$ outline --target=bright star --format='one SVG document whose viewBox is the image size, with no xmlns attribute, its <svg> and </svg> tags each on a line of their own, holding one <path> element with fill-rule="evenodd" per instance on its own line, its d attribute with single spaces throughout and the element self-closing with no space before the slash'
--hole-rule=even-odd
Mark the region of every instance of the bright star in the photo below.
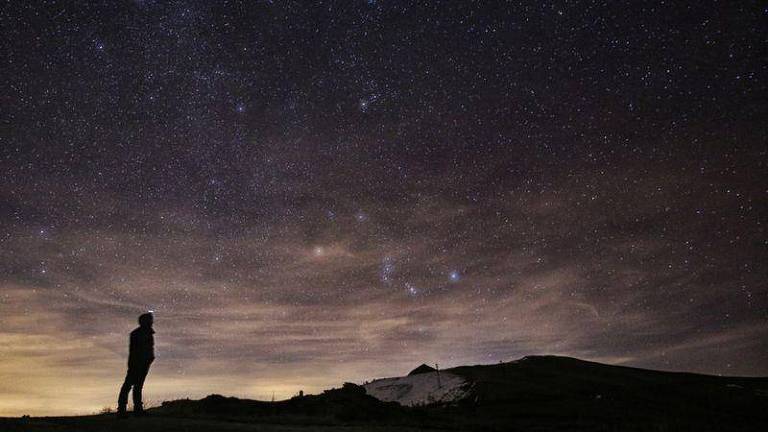
<svg viewBox="0 0 768 432">
<path fill-rule="evenodd" d="M 405 287 L 407 295 L 408 295 L 412 297 L 418 295 L 418 289 L 411 283 L 406 281 L 405 286 Z"/>
</svg>

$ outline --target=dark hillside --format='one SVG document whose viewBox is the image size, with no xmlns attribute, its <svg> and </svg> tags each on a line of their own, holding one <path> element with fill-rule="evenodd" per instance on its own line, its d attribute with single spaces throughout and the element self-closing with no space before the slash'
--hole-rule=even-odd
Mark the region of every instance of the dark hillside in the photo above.
<svg viewBox="0 0 768 432">
<path fill-rule="evenodd" d="M 461 406 L 461 410 L 471 411 L 474 417 L 492 424 L 537 424 L 562 421 L 594 426 L 599 425 L 608 429 L 621 425 L 623 430 L 630 426 L 643 430 L 650 428 L 660 430 L 757 430 L 758 425 L 768 427 L 768 378 L 736 378 L 656 371 L 594 363 L 566 357 L 548 356 L 531 356 L 515 362 L 492 365 L 459 367 L 447 370 L 464 377 L 474 383 L 470 397 Z"/>
<path fill-rule="evenodd" d="M 444 423 L 438 414 L 425 409 L 410 409 L 393 402 L 384 402 L 367 395 L 362 387 L 346 382 L 342 388 L 327 390 L 321 394 L 296 397 L 284 401 L 268 402 L 212 395 L 200 400 L 178 400 L 163 403 L 161 407 L 151 410 L 153 414 L 186 418 L 197 417 L 280 424 L 296 424 L 327 425 L 354 424 L 437 425 Z"/>
</svg>

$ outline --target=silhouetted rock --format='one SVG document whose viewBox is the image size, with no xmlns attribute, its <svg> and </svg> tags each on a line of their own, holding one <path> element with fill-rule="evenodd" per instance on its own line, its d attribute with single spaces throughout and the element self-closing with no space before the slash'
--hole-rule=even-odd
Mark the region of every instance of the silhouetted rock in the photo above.
<svg viewBox="0 0 768 432">
<path fill-rule="evenodd" d="M 429 366 L 425 364 L 421 364 L 421 365 L 414 369 L 410 372 L 408 374 L 409 376 L 414 375 L 432 372 L 436 371 L 436 369 Z"/>
</svg>

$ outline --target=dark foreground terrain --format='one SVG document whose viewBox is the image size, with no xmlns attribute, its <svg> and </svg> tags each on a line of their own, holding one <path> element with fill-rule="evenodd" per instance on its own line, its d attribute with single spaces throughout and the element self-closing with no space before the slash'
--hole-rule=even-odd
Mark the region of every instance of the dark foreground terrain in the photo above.
<svg viewBox="0 0 768 432">
<path fill-rule="evenodd" d="M 425 430 L 420 428 L 391 426 L 386 427 L 367 425 L 350 426 L 302 425 L 286 425 L 193 418 L 177 418 L 158 416 L 151 416 L 144 418 L 115 419 L 112 415 L 100 415 L 96 416 L 68 417 L 31 419 L 27 421 L 22 421 L 18 419 L 0 419 L 0 430 L 4 432 L 26 431 L 33 432 L 72 432 L 76 431 L 153 432 L 283 432 L 307 432 L 311 431 L 330 432 L 407 432 Z M 429 429 L 437 431 L 440 429 Z"/>
<path fill-rule="evenodd" d="M 200 400 L 180 400 L 168 402 L 152 410 L 147 418 L 118 419 L 110 414 L 93 416 L 50 418 L 0 419 L 0 431 L 182 431 L 191 432 L 214 431 L 412 431 L 416 430 L 549 431 L 768 431 L 768 378 L 737 378 L 663 372 L 606 365 L 562 357 L 525 357 L 515 362 L 483 366 L 468 366 L 445 370 L 463 376 L 469 383 L 468 397 L 456 403 L 418 407 L 404 407 L 392 402 L 382 402 L 367 395 L 362 387 L 351 384 L 316 395 L 305 396 L 277 402 L 263 402 L 212 395 Z"/>
</svg>

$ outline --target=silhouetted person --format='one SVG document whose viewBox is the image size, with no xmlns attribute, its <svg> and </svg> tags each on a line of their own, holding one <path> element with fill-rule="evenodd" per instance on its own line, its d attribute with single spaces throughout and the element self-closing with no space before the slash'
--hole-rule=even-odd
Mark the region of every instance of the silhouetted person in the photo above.
<svg viewBox="0 0 768 432">
<path fill-rule="evenodd" d="M 134 330 L 130 334 L 128 368 L 124 383 L 121 388 L 118 401 L 118 414 L 125 415 L 127 404 L 128 394 L 133 388 L 133 395 L 134 413 L 138 415 L 143 414 L 142 391 L 144 382 L 150 366 L 154 359 L 153 315 L 150 313 L 145 313 L 140 316 L 138 320 L 140 326 Z"/>
</svg>

